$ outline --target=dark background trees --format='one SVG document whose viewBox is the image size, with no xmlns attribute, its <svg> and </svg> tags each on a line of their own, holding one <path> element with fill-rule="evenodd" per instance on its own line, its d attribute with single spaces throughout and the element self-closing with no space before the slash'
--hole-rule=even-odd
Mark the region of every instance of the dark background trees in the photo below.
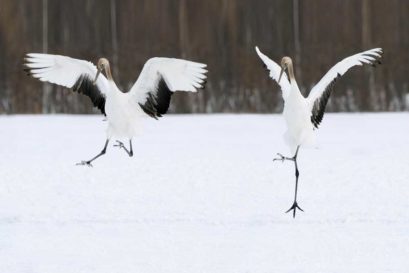
<svg viewBox="0 0 409 273">
<path fill-rule="evenodd" d="M 390 111 L 409 110 L 409 3 L 405 0 L 345 0 L 341 1 L 317 0 L 93 0 L 59 1 L 55 0 L 0 0 L 0 113 L 92 113 L 91 103 L 86 98 L 59 87 L 41 83 L 26 76 L 22 70 L 22 59 L 26 52 L 45 52 L 70 56 L 95 61 L 102 56 L 109 58 L 113 66 L 113 75 L 118 85 L 124 90 L 128 89 L 136 79 L 145 61 L 152 56 L 168 56 L 184 58 L 207 63 L 209 71 L 206 89 L 196 94 L 176 94 L 171 106 L 172 112 L 278 112 L 282 109 L 281 95 L 277 87 L 268 77 L 254 51 L 255 44 L 277 62 L 283 55 L 292 56 L 295 61 L 295 72 L 300 88 L 306 93 L 332 65 L 344 57 L 372 47 L 383 47 L 385 52 L 382 65 L 375 68 L 353 69 L 337 83 L 328 107 L 332 111 Z"/>
</svg>

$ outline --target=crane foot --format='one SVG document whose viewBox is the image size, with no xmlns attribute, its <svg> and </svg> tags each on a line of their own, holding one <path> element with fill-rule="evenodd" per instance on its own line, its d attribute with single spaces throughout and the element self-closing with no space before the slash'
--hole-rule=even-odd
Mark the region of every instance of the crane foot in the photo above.
<svg viewBox="0 0 409 273">
<path fill-rule="evenodd" d="M 130 150 L 128 150 L 124 144 L 120 141 L 116 140 L 117 144 L 112 145 L 115 147 L 118 147 L 120 149 L 126 150 L 125 151 L 128 155 L 128 156 L 132 157 L 133 156 L 132 145 L 131 143 L 130 146 Z"/>
<path fill-rule="evenodd" d="M 291 157 L 286 157 L 281 154 L 282 153 L 277 153 L 278 157 L 279 158 L 274 158 L 273 161 L 280 161 L 284 162 L 286 160 L 295 161 L 295 156 L 290 158 Z"/>
<path fill-rule="evenodd" d="M 293 218 L 295 218 L 297 208 L 298 210 L 299 208 L 299 210 L 304 212 L 303 209 L 301 209 L 298 205 L 296 201 L 294 201 L 294 202 L 290 209 L 285 212 L 287 213 L 291 211 L 293 211 Z"/>
<path fill-rule="evenodd" d="M 92 166 L 91 161 L 82 161 L 76 164 L 78 166 L 82 165 L 83 166 L 93 167 L 93 164 Z"/>
<path fill-rule="evenodd" d="M 116 140 L 117 144 L 115 144 L 112 146 L 120 148 L 121 150 L 121 148 L 125 148 L 126 149 L 125 145 L 120 141 Z"/>
</svg>

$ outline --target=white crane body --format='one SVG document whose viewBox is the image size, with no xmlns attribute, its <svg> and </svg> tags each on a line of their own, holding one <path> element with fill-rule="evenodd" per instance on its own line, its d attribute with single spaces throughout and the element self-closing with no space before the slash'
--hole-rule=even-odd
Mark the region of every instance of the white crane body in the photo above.
<svg viewBox="0 0 409 273">
<path fill-rule="evenodd" d="M 140 132 L 141 126 L 141 117 L 147 116 L 143 111 L 139 105 L 133 105 L 129 98 L 129 93 L 124 93 L 118 89 L 115 85 L 111 91 L 107 93 L 106 97 L 105 110 L 107 118 L 108 123 L 107 130 L 107 138 L 126 138 L 130 139 L 135 136 Z M 115 87 L 117 90 L 113 91 Z"/>
<path fill-rule="evenodd" d="M 311 112 L 310 107 L 305 99 L 300 92 L 296 83 L 292 82 L 291 84 L 292 90 L 289 95 L 288 99 L 284 102 L 284 106 L 283 115 L 287 126 L 287 130 L 284 134 L 284 138 L 291 151 L 293 155 L 299 145 L 308 146 L 312 145 L 314 142 L 314 128 L 311 122 L 309 113 Z"/>
</svg>

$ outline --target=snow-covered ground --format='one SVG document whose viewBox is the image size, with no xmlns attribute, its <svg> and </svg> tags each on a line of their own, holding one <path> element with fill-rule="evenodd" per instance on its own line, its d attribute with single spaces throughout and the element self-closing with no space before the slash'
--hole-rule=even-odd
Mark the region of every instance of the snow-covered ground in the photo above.
<svg viewBox="0 0 409 273">
<path fill-rule="evenodd" d="M 327 114 L 318 133 L 318 149 L 302 149 L 299 154 L 300 176 L 299 203 L 305 212 L 298 212 L 296 218 L 284 213 L 293 202 L 294 172 L 292 163 L 271 162 L 277 152 L 289 153 L 283 141 L 284 123 L 280 115 L 195 115 L 167 116 L 159 121 L 146 120 L 143 134 L 134 140 L 135 157 L 129 159 L 124 152 L 110 146 L 107 155 L 94 162 L 94 168 L 75 166 L 76 162 L 91 158 L 103 148 L 105 124 L 100 116 L 0 116 L 0 272 L 8 273 L 157 272 L 188 273 L 317 272 L 380 272 L 409 273 L 409 113 L 396 114 Z"/>
</svg>

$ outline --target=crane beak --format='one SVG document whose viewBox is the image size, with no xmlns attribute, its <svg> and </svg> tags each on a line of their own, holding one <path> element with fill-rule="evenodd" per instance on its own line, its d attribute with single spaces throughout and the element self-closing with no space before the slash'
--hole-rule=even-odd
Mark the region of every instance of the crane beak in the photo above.
<svg viewBox="0 0 409 273">
<path fill-rule="evenodd" d="M 282 66 L 279 77 L 278 82 L 279 83 L 284 72 L 285 68 L 283 67 Z"/>
<path fill-rule="evenodd" d="M 103 69 L 98 69 L 98 71 L 94 80 L 93 83 L 95 85 L 98 78 L 102 70 Z"/>
</svg>

